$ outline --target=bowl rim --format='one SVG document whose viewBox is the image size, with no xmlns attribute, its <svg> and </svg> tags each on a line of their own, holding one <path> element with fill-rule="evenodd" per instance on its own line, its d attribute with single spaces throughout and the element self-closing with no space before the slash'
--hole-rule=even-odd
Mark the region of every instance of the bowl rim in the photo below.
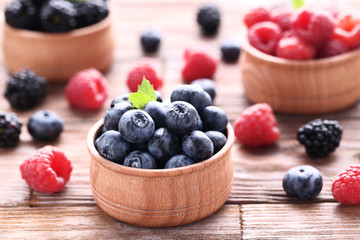
<svg viewBox="0 0 360 240">
<path fill-rule="evenodd" d="M 336 56 L 318 59 L 304 60 L 294 60 L 286 59 L 271 55 L 265 53 L 257 49 L 250 44 L 246 36 L 241 37 L 241 45 L 244 50 L 252 56 L 272 64 L 287 66 L 291 66 L 311 68 L 320 67 L 327 67 L 330 65 L 337 65 L 341 62 L 352 61 L 353 58 L 360 54 L 360 47 L 357 48 Z"/>
<path fill-rule="evenodd" d="M 202 161 L 188 166 L 176 168 L 168 169 L 141 169 L 133 168 L 121 165 L 113 162 L 101 156 L 96 149 L 94 144 L 95 140 L 95 137 L 103 126 L 103 119 L 100 119 L 92 126 L 88 133 L 87 140 L 87 145 L 88 151 L 91 156 L 93 160 L 100 164 L 104 167 L 121 174 L 144 177 L 156 178 L 161 177 L 172 177 L 180 175 L 188 174 L 194 172 L 204 169 L 220 162 L 222 156 L 230 151 L 234 143 L 234 132 L 232 127 L 230 123 L 228 123 L 227 128 L 227 140 L 225 144 L 222 149 L 208 159 Z"/>
<path fill-rule="evenodd" d="M 54 33 L 37 31 L 33 30 L 22 29 L 18 28 L 14 28 L 4 21 L 4 31 L 11 32 L 12 34 L 16 34 L 23 37 L 34 39 L 53 39 L 75 37 L 79 37 L 100 31 L 100 30 L 105 28 L 111 25 L 112 21 L 112 17 L 109 11 L 109 14 L 103 19 L 99 22 L 96 23 L 89 26 L 71 30 L 67 32 Z"/>
</svg>

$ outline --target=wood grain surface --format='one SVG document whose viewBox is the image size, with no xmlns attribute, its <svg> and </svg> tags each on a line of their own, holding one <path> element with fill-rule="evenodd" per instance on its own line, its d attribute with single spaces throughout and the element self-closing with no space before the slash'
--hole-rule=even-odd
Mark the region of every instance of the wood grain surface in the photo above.
<svg viewBox="0 0 360 240">
<path fill-rule="evenodd" d="M 159 53 L 148 56 L 155 59 L 157 66 L 166 83 L 161 91 L 165 98 L 169 96 L 172 88 L 181 82 L 182 53 L 186 47 L 200 44 L 208 47 L 210 52 L 219 57 L 219 44 L 225 39 L 231 38 L 239 40 L 243 33 L 242 16 L 250 7 L 260 3 L 269 6 L 279 1 L 250 1 L 221 0 L 210 1 L 220 6 L 222 13 L 222 22 L 219 34 L 212 38 L 206 38 L 201 35 L 195 20 L 196 8 L 205 1 L 197 0 L 169 1 L 164 0 L 135 1 L 111 0 L 116 40 L 115 60 L 109 70 L 105 75 L 111 87 L 109 99 L 101 110 L 93 112 L 70 109 L 63 94 L 65 83 L 52 83 L 46 100 L 35 109 L 21 112 L 11 109 L 3 94 L 8 76 L 0 50 L 0 110 L 16 112 L 24 124 L 19 145 L 12 149 L 0 149 L 0 239 L 360 239 L 360 206 L 343 206 L 333 199 L 330 188 L 332 180 L 337 173 L 352 164 L 359 164 L 360 154 L 360 107 L 358 103 L 345 110 L 331 114 L 306 116 L 296 115 L 276 114 L 281 134 L 279 141 L 272 146 L 263 148 L 246 148 L 235 142 L 232 152 L 234 164 L 234 182 L 232 191 L 225 205 L 213 215 L 198 222 L 180 227 L 153 229 L 137 227 L 116 221 L 98 208 L 91 194 L 89 179 L 90 156 L 86 148 L 86 139 L 87 133 L 93 124 L 102 117 L 113 97 L 128 91 L 126 84 L 126 74 L 134 63 L 140 58 L 144 56 L 139 45 L 139 35 L 142 30 L 150 27 L 158 29 L 163 33 L 163 40 Z M 53 194 L 45 194 L 30 190 L 20 175 L 19 166 L 23 160 L 30 156 L 39 148 L 47 144 L 33 141 L 25 126 L 30 115 L 41 108 L 55 111 L 64 119 L 65 125 L 64 131 L 58 140 L 50 143 L 62 149 L 72 160 L 74 169 L 70 180 L 62 192 Z M 327 158 L 312 160 L 305 155 L 304 150 L 295 139 L 297 129 L 301 125 L 317 117 L 338 120 L 344 129 L 343 138 L 339 148 Z M 242 110 L 251 105 L 244 95 L 238 64 L 227 64 L 220 61 L 215 78 L 218 94 L 214 104 L 224 109 L 232 124 Z M 317 167 L 324 177 L 324 188 L 318 197 L 311 201 L 300 201 L 286 196 L 282 188 L 282 176 L 290 168 L 301 164 L 307 164 Z M 360 8 L 359 1 L 338 1 L 342 8 L 357 12 Z M 0 10 L 4 8 L 5 1 L 1 1 Z M 0 22 L 4 16 L 0 13 Z"/>
</svg>

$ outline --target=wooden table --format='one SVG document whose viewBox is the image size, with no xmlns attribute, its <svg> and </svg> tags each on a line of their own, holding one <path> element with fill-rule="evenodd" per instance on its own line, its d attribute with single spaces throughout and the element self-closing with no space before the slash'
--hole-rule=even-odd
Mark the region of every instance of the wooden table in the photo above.
<svg viewBox="0 0 360 240">
<path fill-rule="evenodd" d="M 165 82 L 162 94 L 168 98 L 172 88 L 181 82 L 182 53 L 185 47 L 200 44 L 207 46 L 213 54 L 219 56 L 219 45 L 222 40 L 229 38 L 240 39 L 243 29 L 242 16 L 249 7 L 245 1 L 225 0 L 214 1 L 222 10 L 222 24 L 219 34 L 213 38 L 205 38 L 200 34 L 195 18 L 197 7 L 202 1 L 183 0 L 179 1 L 155 0 L 144 1 L 138 0 L 126 1 L 113 1 L 114 28 L 117 42 L 114 62 L 110 70 L 105 74 L 111 87 L 110 97 L 100 111 L 90 112 L 73 109 L 69 107 L 63 93 L 65 84 L 50 84 L 50 91 L 45 101 L 35 109 L 19 112 L 11 109 L 3 94 L 8 76 L 1 56 L 0 75 L 0 110 L 17 112 L 24 124 L 19 145 L 12 149 L 0 149 L 0 239 L 267 239 L 360 239 L 360 206 L 344 206 L 333 199 L 330 188 L 334 176 L 351 164 L 359 164 L 360 154 L 360 108 L 359 103 L 346 110 L 331 114 L 315 116 L 297 116 L 276 114 L 281 132 L 280 140 L 273 146 L 262 148 L 245 148 L 236 142 L 232 150 L 234 165 L 234 182 L 233 189 L 225 205 L 213 215 L 201 221 L 184 226 L 164 229 L 150 229 L 128 225 L 113 219 L 98 208 L 91 194 L 89 183 L 89 155 L 86 148 L 86 135 L 91 126 L 102 117 L 112 98 L 119 94 L 127 92 L 126 75 L 133 63 L 143 56 L 139 44 L 139 34 L 141 30 L 151 27 L 159 29 L 163 34 L 163 41 L 160 51 L 154 56 Z M 70 181 L 62 192 L 54 194 L 43 194 L 30 189 L 20 175 L 19 166 L 23 160 L 30 156 L 39 148 L 46 144 L 33 141 L 26 128 L 26 124 L 31 114 L 40 109 L 49 109 L 55 111 L 64 119 L 65 129 L 60 138 L 51 144 L 60 148 L 72 159 L 74 169 Z M 327 158 L 315 160 L 308 158 L 295 138 L 299 126 L 317 117 L 338 120 L 344 129 L 343 138 L 339 148 Z M 246 99 L 242 88 L 238 65 L 220 63 L 215 79 L 218 93 L 215 103 L 226 111 L 232 123 L 243 109 L 251 105 Z M 307 164 L 317 167 L 324 177 L 324 186 L 320 195 L 312 201 L 300 201 L 286 196 L 282 188 L 282 177 L 290 167 Z M 354 1 L 348 1 L 341 6 L 354 10 L 359 9 L 360 5 Z M 3 0 L 1 6 L 2 10 L 4 6 Z"/>
</svg>

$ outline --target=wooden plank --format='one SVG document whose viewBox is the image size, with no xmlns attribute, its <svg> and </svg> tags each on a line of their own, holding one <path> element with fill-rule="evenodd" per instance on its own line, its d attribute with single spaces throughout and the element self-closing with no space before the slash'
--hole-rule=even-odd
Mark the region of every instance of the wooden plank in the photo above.
<svg viewBox="0 0 360 240">
<path fill-rule="evenodd" d="M 288 240 L 295 239 L 359 239 L 360 227 L 358 220 L 360 216 L 360 206 L 347 206 L 336 203 L 310 203 L 308 204 L 246 204 L 241 206 L 242 218 L 242 227 L 243 239 L 284 239 Z"/>
<path fill-rule="evenodd" d="M 16 208 L 8 209 L 0 208 L 0 239 L 103 239 L 205 239 L 240 239 L 240 213 L 238 205 L 225 205 L 221 209 L 211 216 L 198 222 L 180 227 L 161 229 L 142 228 L 122 223 L 112 218 L 106 214 L 99 208 L 94 206 L 90 207 L 82 206 L 67 208 L 68 207 L 34 208 Z"/>
</svg>

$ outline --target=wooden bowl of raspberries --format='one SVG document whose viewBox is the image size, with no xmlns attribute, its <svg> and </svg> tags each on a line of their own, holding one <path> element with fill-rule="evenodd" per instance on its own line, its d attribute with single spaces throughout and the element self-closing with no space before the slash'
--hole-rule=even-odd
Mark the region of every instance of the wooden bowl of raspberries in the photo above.
<svg viewBox="0 0 360 240">
<path fill-rule="evenodd" d="M 187 224 L 204 218 L 212 214 L 224 204 L 231 191 L 233 179 L 233 162 L 231 156 L 231 150 L 234 140 L 234 133 L 225 113 L 219 107 L 211 106 L 211 97 L 198 85 L 178 85 L 171 94 L 171 101 L 159 102 L 154 94 L 152 100 L 146 103 L 142 109 L 137 109 L 138 105 L 129 101 L 128 95 L 119 96 L 113 101 L 112 105 L 106 112 L 103 119 L 99 120 L 91 129 L 88 134 L 87 143 L 88 150 L 91 156 L 90 175 L 90 183 L 93 195 L 99 207 L 113 217 L 121 221 L 135 225 L 149 227 L 169 227 Z"/>
<path fill-rule="evenodd" d="M 106 70 L 112 62 L 114 46 L 114 40 L 112 30 L 112 23 L 106 0 L 73 1 L 63 0 L 11 0 L 8 4 L 5 10 L 5 20 L 3 32 L 3 45 L 4 59 L 7 67 L 10 73 L 14 73 L 24 68 L 30 68 L 37 74 L 44 77 L 50 81 L 66 81 L 78 71 L 89 68 L 95 68 L 101 71 Z"/>
<path fill-rule="evenodd" d="M 295 12 L 288 9 L 276 9 L 271 12 L 263 8 L 255 8 L 245 16 L 244 21 L 248 28 L 248 33 L 243 45 L 243 52 L 240 65 L 243 85 L 247 96 L 252 102 L 265 102 L 272 106 L 274 111 L 287 113 L 304 114 L 326 113 L 343 109 L 357 102 L 360 95 L 360 49 L 360 20 L 348 15 L 337 12 L 332 12 L 316 7 L 312 8 L 304 7 Z"/>
</svg>

